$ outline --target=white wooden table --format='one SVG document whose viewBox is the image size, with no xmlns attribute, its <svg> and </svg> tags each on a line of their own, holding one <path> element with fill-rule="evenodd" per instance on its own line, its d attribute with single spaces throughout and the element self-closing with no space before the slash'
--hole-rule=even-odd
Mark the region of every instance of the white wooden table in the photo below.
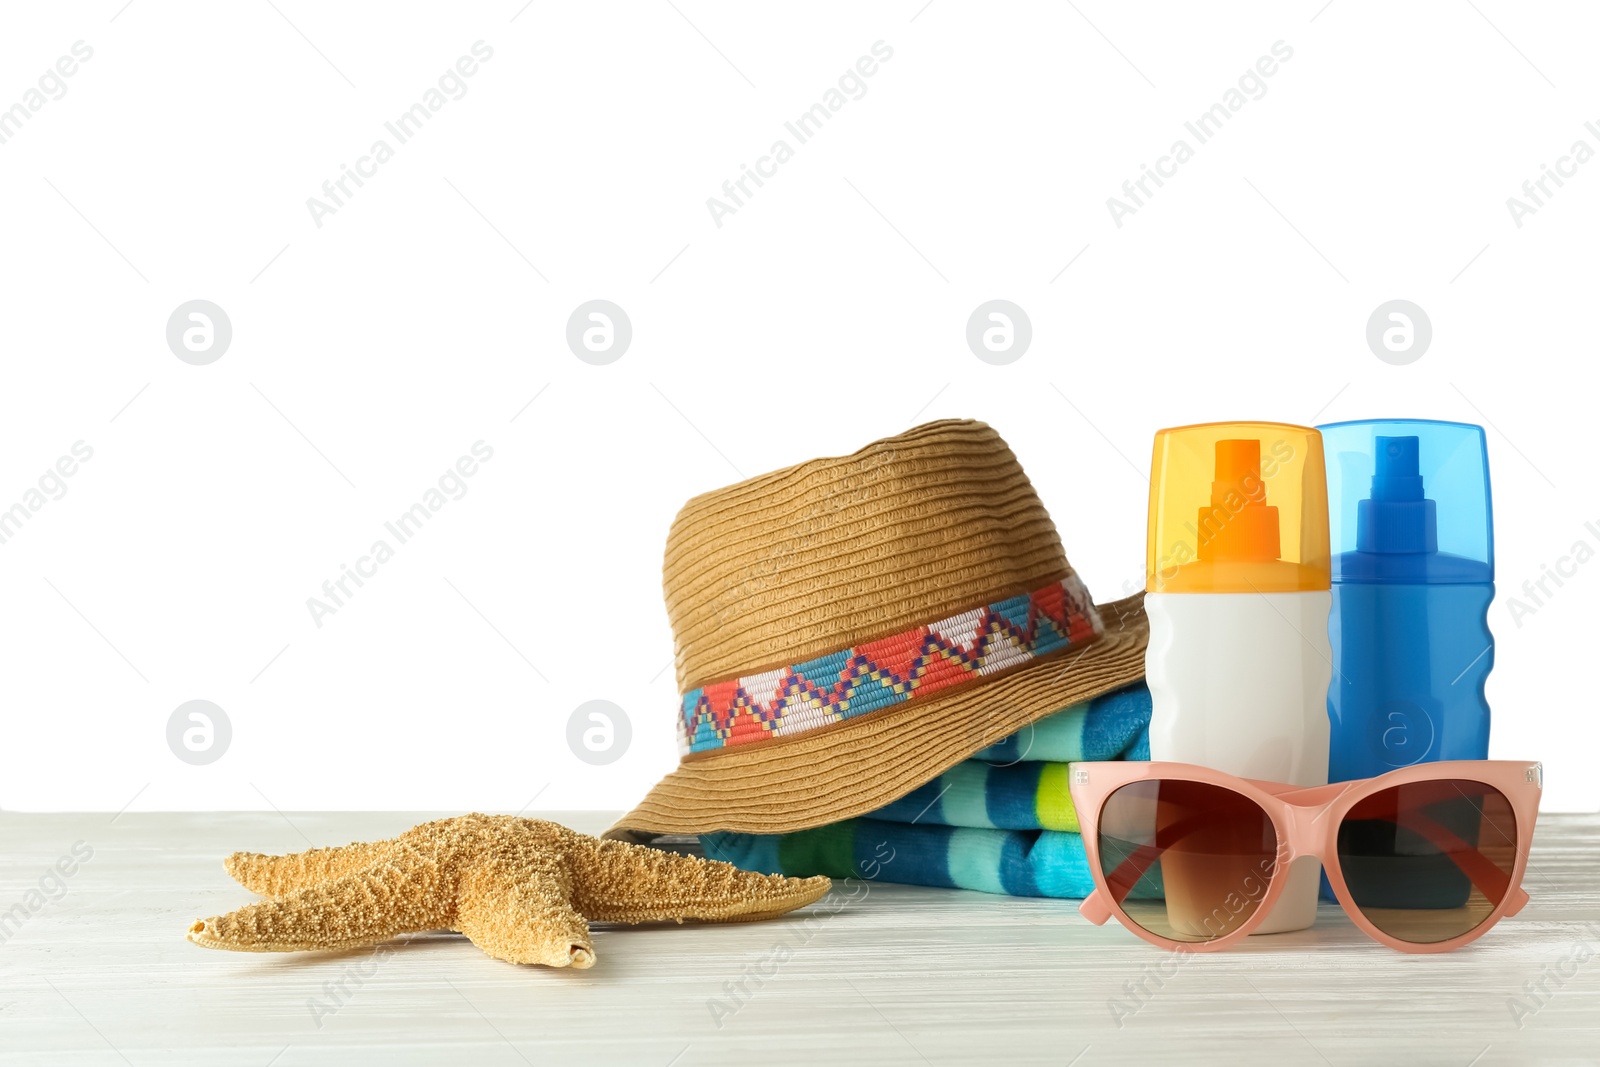
<svg viewBox="0 0 1600 1067">
<path fill-rule="evenodd" d="M 0 812 L 0 914 L 19 902 L 30 914 L 0 946 L 0 1063 L 275 1065 L 382 1063 L 653 1065 L 824 1063 L 1254 1064 L 1421 1064 L 1600 1063 L 1600 816 L 1548 816 L 1541 820 L 1527 884 L 1532 903 L 1465 951 L 1439 956 L 1404 956 L 1365 939 L 1329 904 L 1312 931 L 1254 939 L 1240 952 L 1172 957 L 1112 925 L 1096 929 L 1079 916 L 1073 903 L 874 884 L 853 887 L 852 902 L 832 913 L 754 924 L 601 929 L 592 970 L 560 971 L 503 965 L 453 935 L 424 935 L 342 955 L 257 955 L 203 951 L 182 937 L 188 923 L 255 899 L 228 879 L 219 860 L 234 849 L 276 852 L 390 836 L 436 813 L 28 815 Z M 58 885 L 45 874 L 79 842 L 94 853 Z M 610 823 L 603 813 L 562 813 L 557 819 L 590 832 Z"/>
</svg>

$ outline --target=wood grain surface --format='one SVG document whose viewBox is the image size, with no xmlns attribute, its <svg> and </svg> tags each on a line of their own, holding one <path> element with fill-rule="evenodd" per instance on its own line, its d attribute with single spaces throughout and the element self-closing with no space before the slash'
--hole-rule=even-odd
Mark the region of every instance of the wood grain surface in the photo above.
<svg viewBox="0 0 1600 1067">
<path fill-rule="evenodd" d="M 1172 957 L 1113 925 L 1095 928 L 1070 903 L 871 883 L 842 883 L 823 905 L 781 920 L 755 924 L 598 929 L 593 969 L 566 972 L 500 964 L 455 935 L 421 935 L 342 955 L 235 954 L 203 950 L 184 941 L 187 923 L 253 900 L 222 872 L 221 857 L 236 849 L 278 852 L 390 836 L 436 813 L 31 815 L 0 812 L 0 915 L 18 905 L 0 935 L 0 1063 L 67 1065 L 564 1064 L 692 1067 L 698 1064 L 1200 1064 L 1441 1064 L 1600 1063 L 1600 816 L 1543 816 L 1526 880 L 1532 903 L 1466 950 L 1440 956 L 1402 955 L 1366 939 L 1330 904 L 1311 931 L 1251 939 L 1244 951 Z M 611 821 L 605 813 L 544 815 L 593 833 Z"/>
</svg>

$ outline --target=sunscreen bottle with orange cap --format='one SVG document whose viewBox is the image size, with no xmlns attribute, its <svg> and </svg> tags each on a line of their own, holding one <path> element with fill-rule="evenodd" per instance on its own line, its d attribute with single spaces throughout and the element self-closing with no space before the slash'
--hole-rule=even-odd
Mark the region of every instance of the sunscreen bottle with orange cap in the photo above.
<svg viewBox="0 0 1600 1067">
<path fill-rule="evenodd" d="M 1145 668 L 1152 699 L 1151 759 L 1193 763 L 1252 779 L 1312 786 L 1327 783 L 1330 737 L 1326 703 L 1332 663 L 1327 630 L 1331 596 L 1325 467 L 1320 434 L 1314 428 L 1272 423 L 1229 423 L 1164 429 L 1156 435 L 1152 462 L 1145 604 L 1151 630 Z M 1175 842 L 1161 860 L 1169 922 L 1177 932 L 1212 937 L 1251 915 L 1270 879 L 1256 878 L 1248 885 L 1221 884 L 1206 849 Z M 1314 859 L 1295 861 L 1285 890 L 1258 933 L 1308 928 L 1315 920 L 1319 867 Z"/>
</svg>

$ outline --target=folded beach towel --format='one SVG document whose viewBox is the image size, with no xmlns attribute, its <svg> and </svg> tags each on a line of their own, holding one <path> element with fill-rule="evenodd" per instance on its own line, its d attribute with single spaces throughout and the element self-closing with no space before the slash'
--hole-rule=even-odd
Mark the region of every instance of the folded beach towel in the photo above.
<svg viewBox="0 0 1600 1067">
<path fill-rule="evenodd" d="M 885 821 L 987 829 L 1079 831 L 1068 787 L 1068 762 L 1148 758 L 1148 729 L 1151 711 L 1149 691 L 1141 682 L 1058 712 L 984 750 L 898 800 L 872 813 L 870 817 Z"/>
<path fill-rule="evenodd" d="M 1144 682 L 1140 681 L 1050 715 L 977 753 L 973 759 L 1004 764 L 1025 761 L 1073 762 L 1140 758 L 1128 754 L 1147 730 L 1151 719 L 1151 696 Z"/>
<path fill-rule="evenodd" d="M 1093 888 L 1067 784 L 1068 760 L 1148 759 L 1149 693 L 1142 681 L 1052 715 L 990 747 L 904 797 L 866 816 L 790 834 L 756 835 L 719 832 L 700 836 L 705 855 L 760 872 L 802 876 L 818 874 L 1018 895 L 1072 898 L 1086 896 Z M 1135 896 L 1159 895 L 1158 886 L 1136 886 Z"/>
<path fill-rule="evenodd" d="M 1084 897 L 1093 889 L 1080 834 L 1054 831 L 1010 831 L 889 822 L 863 817 L 789 834 L 751 835 L 719 832 L 700 836 L 705 855 L 756 872 L 824 874 L 829 876 L 973 890 L 1018 896 Z"/>
</svg>

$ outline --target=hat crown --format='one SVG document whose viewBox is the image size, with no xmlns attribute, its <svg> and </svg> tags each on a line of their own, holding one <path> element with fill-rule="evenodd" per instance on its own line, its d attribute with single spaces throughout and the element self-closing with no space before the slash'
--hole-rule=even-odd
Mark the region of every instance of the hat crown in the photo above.
<svg viewBox="0 0 1600 1067">
<path fill-rule="evenodd" d="M 675 639 L 679 691 L 845 648 L 1073 576 L 1056 530 L 1019 462 L 999 434 L 980 421 L 944 419 L 874 443 L 848 456 L 812 460 L 695 497 L 680 510 L 669 535 L 664 564 L 664 596 Z"/>
</svg>

